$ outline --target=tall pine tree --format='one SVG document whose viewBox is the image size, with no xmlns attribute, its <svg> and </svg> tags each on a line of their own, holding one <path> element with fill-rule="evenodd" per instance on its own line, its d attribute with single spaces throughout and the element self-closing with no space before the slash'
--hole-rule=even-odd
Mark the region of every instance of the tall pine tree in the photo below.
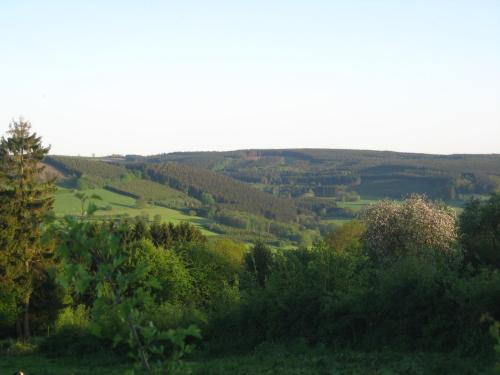
<svg viewBox="0 0 500 375">
<path fill-rule="evenodd" d="M 40 137 L 31 132 L 31 124 L 21 119 L 11 124 L 6 136 L 0 140 L 0 286 L 15 296 L 18 314 L 17 323 L 17 330 L 19 338 L 26 339 L 30 337 L 30 303 L 37 275 L 43 264 L 50 256 L 50 247 L 44 246 L 41 240 L 43 225 L 48 213 L 52 210 L 53 202 L 54 181 L 42 179 L 42 172 L 44 168 L 40 163 L 49 151 L 49 147 L 43 147 Z"/>
</svg>

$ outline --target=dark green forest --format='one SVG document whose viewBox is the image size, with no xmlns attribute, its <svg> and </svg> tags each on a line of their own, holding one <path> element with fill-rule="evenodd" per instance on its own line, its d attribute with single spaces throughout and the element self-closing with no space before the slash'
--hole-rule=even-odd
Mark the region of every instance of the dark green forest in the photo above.
<svg viewBox="0 0 500 375">
<path fill-rule="evenodd" d="M 135 156 L 100 158 L 49 156 L 49 150 L 26 122 L 14 122 L 0 144 L 0 371 L 53 374 L 190 374 L 492 374 L 500 365 L 500 195 L 497 191 L 500 156 L 440 156 L 364 151 L 306 150 L 237 151 L 229 153 L 180 153 L 146 157 Z M 179 209 L 204 214 L 217 235 L 207 236 L 191 223 L 167 223 L 141 216 L 99 218 L 92 209 L 62 217 L 54 211 L 54 191 L 60 186 L 80 194 L 98 187 L 112 190 L 154 206 L 177 199 Z M 382 197 L 355 214 L 344 209 L 340 203 L 360 200 L 354 195 Z M 445 202 L 452 192 L 470 196 L 459 213 Z M 335 214 L 351 219 L 331 227 L 321 221 Z M 49 166 L 59 172 L 52 177 L 43 171 Z"/>
</svg>

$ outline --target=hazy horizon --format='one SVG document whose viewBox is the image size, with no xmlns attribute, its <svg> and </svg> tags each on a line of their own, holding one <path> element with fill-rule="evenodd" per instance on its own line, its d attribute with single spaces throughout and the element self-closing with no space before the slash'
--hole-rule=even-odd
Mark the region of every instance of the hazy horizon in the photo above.
<svg viewBox="0 0 500 375">
<path fill-rule="evenodd" d="M 23 116 L 52 148 L 52 154 L 85 156 L 119 154 L 150 155 L 169 152 L 307 148 L 351 149 L 440 154 L 500 154 L 500 1 L 465 2 L 387 1 L 376 2 L 300 1 L 215 2 L 210 4 L 201 1 L 136 3 L 128 1 L 69 3 L 61 1 L 7 1 L 0 4 L 0 45 L 4 57 L 0 60 L 0 134 L 4 134 L 13 118 Z"/>
<path fill-rule="evenodd" d="M 300 148 L 248 148 L 238 149 L 216 150 L 191 150 L 189 151 L 177 150 L 166 152 L 162 152 L 151 154 L 114 153 L 112 152 L 105 154 L 92 154 L 88 155 L 84 154 L 58 154 L 51 151 L 49 155 L 80 157 L 92 157 L 101 158 L 117 156 L 124 156 L 131 155 L 149 157 L 163 154 L 186 153 L 201 153 L 203 152 L 212 153 L 241 152 L 248 151 L 283 151 L 306 150 L 319 150 L 342 151 L 356 151 L 369 152 L 392 153 L 398 153 L 433 156 L 433 155 L 442 156 L 455 156 L 459 155 L 474 156 L 482 156 L 487 155 L 500 156 L 500 153 L 453 153 L 449 154 L 439 153 L 432 153 L 412 152 L 388 150 L 363 149 L 329 148 L 322 148 L 304 147 Z"/>
</svg>

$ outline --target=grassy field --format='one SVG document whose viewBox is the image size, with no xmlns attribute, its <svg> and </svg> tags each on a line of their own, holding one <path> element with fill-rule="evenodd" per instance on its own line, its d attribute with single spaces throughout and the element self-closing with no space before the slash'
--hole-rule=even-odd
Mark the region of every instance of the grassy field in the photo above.
<svg viewBox="0 0 500 375">
<path fill-rule="evenodd" d="M 345 350 L 337 351 L 325 348 L 312 349 L 306 346 L 292 345 L 263 344 L 249 353 L 222 356 L 218 357 L 199 354 L 186 362 L 194 375 L 228 375 L 239 374 L 243 375 L 266 374 L 272 375 L 341 374 L 378 374 L 382 375 L 399 374 L 415 375 L 432 374 L 493 374 L 493 358 L 467 358 L 454 353 L 408 352 L 383 351 L 373 352 L 349 351 Z M 123 374 L 133 366 L 122 358 L 112 356 L 96 355 L 73 357 L 47 357 L 41 354 L 35 353 L 22 355 L 5 355 L 0 357 L 0 374 L 11 374 L 21 369 L 28 375 L 94 375 Z M 143 374 L 139 370 L 136 374 Z"/>
<path fill-rule="evenodd" d="M 59 357 L 55 358 L 49 357 L 39 354 L 29 354 L 27 355 L 0 355 L 0 374 L 13 374 L 17 371 L 21 370 L 27 375 L 102 375 L 106 374 L 115 375 L 122 375 L 132 366 L 123 363 L 123 360 L 111 357 L 109 355 L 103 356 L 98 355 L 75 357 Z"/>
<path fill-rule="evenodd" d="M 337 203 L 338 207 L 350 209 L 356 214 L 360 213 L 364 209 L 369 205 L 375 203 L 379 201 L 378 199 L 369 199 L 365 198 L 357 201 L 349 202 L 344 202 L 338 201 Z M 474 196 L 467 196 L 460 200 L 452 200 L 444 202 L 456 211 L 457 215 L 461 214 L 464 206 L 469 198 L 471 198 Z M 352 219 L 340 218 L 333 218 L 322 221 L 328 224 L 332 223 L 338 226 L 350 221 Z M 487 199 L 489 196 L 479 195 L 475 195 L 474 198 L 483 199 Z"/>
<path fill-rule="evenodd" d="M 80 191 L 88 195 L 96 194 L 100 196 L 103 200 L 92 200 L 99 207 L 105 208 L 109 206 L 111 210 L 100 210 L 95 213 L 97 217 L 126 215 L 133 217 L 140 215 L 148 215 L 151 220 L 156 215 L 160 215 L 163 222 L 169 222 L 178 223 L 183 221 L 187 221 L 199 227 L 206 236 L 216 235 L 203 227 L 208 223 L 207 219 L 196 216 L 189 216 L 177 210 L 152 205 L 144 208 L 135 208 L 136 200 L 130 197 L 112 192 L 104 189 L 92 189 Z M 55 194 L 55 200 L 54 207 L 56 215 L 60 216 L 69 215 L 81 215 L 81 203 L 74 195 L 73 190 L 63 188 L 59 188 Z"/>
<path fill-rule="evenodd" d="M 333 224 L 337 226 L 341 226 L 346 223 L 347 223 L 353 219 L 347 218 L 335 218 L 333 219 L 329 219 L 321 221 L 325 224 Z"/>
<path fill-rule="evenodd" d="M 337 205 L 342 208 L 350 208 L 353 212 L 358 213 L 360 212 L 369 205 L 377 202 L 379 200 L 373 199 L 362 199 L 352 202 L 337 202 Z M 457 199 L 444 202 L 451 207 L 455 209 L 458 215 L 463 211 L 463 208 L 468 200 L 471 198 L 486 199 L 490 196 L 482 195 L 469 195 L 462 198 L 464 199 Z"/>
<path fill-rule="evenodd" d="M 361 211 L 369 205 L 377 202 L 377 200 L 365 199 L 359 199 L 361 200 L 350 202 L 337 202 L 338 207 L 351 209 L 353 212 L 357 213 Z"/>
</svg>

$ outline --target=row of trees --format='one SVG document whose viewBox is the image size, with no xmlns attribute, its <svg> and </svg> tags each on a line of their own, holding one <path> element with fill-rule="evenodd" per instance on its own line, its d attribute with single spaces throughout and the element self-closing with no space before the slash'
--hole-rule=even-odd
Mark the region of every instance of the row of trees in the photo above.
<svg viewBox="0 0 500 375">
<path fill-rule="evenodd" d="M 297 213 L 295 205 L 293 201 L 276 197 L 258 190 L 243 183 L 225 176 L 206 170 L 179 164 L 169 163 L 163 163 L 158 165 L 144 166 L 143 174 L 158 182 L 168 185 L 176 189 L 183 191 L 196 198 L 202 200 L 204 194 L 208 194 L 221 206 L 264 216 L 268 218 L 283 221 L 293 221 Z"/>
</svg>

